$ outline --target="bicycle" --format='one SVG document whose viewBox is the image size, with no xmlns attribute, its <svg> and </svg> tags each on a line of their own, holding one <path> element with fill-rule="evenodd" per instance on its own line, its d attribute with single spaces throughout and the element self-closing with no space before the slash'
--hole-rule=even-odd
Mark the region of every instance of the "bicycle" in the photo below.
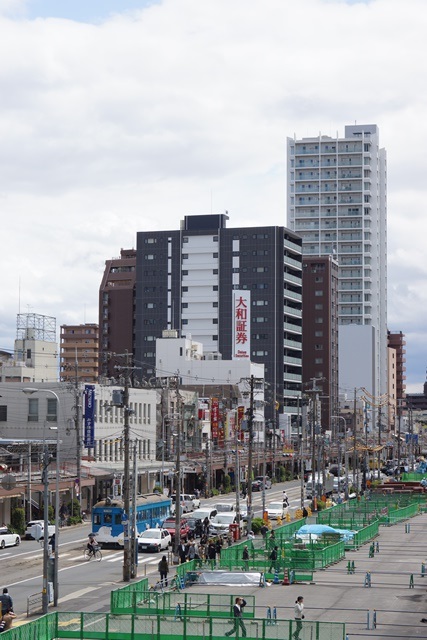
<svg viewBox="0 0 427 640">
<path fill-rule="evenodd" d="M 102 560 L 102 554 L 98 545 L 91 550 L 86 547 L 84 550 L 84 559 L 87 560 L 93 559 L 99 562 Z"/>
</svg>

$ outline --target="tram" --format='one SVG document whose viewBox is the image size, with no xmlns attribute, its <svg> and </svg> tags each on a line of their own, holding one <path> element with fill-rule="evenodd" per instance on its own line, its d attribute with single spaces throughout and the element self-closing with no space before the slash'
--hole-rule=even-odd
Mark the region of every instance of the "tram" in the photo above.
<svg viewBox="0 0 427 640">
<path fill-rule="evenodd" d="M 122 498 L 111 498 L 107 498 L 96 503 L 93 508 L 92 513 L 92 531 L 96 536 L 98 543 L 117 545 L 124 546 L 124 528 L 123 524 L 124 516 L 124 504 Z M 138 496 L 136 500 L 136 521 L 137 535 L 149 528 L 160 526 L 161 522 L 170 514 L 171 500 L 163 495 L 151 493 Z M 133 507 L 131 504 L 130 515 L 131 522 L 133 515 Z"/>
</svg>

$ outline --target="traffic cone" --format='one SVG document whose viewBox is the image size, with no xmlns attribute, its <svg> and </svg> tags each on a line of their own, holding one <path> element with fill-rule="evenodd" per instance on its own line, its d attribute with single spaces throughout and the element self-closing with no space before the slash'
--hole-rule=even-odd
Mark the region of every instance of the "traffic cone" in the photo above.
<svg viewBox="0 0 427 640">
<path fill-rule="evenodd" d="M 288 573 L 288 569 L 286 568 L 285 567 L 284 572 L 283 585 L 286 586 L 290 585 L 290 583 Z"/>
</svg>

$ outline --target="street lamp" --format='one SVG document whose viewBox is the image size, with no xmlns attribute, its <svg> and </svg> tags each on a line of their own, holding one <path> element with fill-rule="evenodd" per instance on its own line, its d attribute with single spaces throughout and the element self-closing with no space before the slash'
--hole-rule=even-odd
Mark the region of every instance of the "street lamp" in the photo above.
<svg viewBox="0 0 427 640">
<path fill-rule="evenodd" d="M 54 568 L 53 583 L 54 591 L 54 606 L 58 605 L 58 593 L 59 589 L 58 578 L 59 550 L 59 479 L 60 469 L 59 446 L 60 442 L 59 437 L 59 422 L 58 418 L 60 403 L 59 397 L 54 391 L 49 389 L 27 388 L 21 390 L 27 395 L 32 395 L 41 391 L 52 394 L 56 400 L 57 404 L 56 409 L 56 418 L 57 426 L 50 429 L 57 431 L 56 440 L 56 479 L 55 502 L 55 535 Z M 44 516 L 43 549 L 43 578 L 42 601 L 42 608 L 44 615 L 48 610 L 48 560 L 49 556 L 48 533 L 48 488 L 49 484 L 48 477 L 49 456 L 47 447 L 45 443 L 44 450 L 43 464 L 44 484 Z"/>
</svg>

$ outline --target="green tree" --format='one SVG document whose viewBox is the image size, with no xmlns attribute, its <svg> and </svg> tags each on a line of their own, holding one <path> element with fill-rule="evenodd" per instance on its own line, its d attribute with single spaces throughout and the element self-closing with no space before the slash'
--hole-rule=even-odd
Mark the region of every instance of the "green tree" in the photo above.
<svg viewBox="0 0 427 640">
<path fill-rule="evenodd" d="M 19 507 L 14 507 L 11 512 L 11 519 L 10 528 L 16 533 L 23 535 L 25 531 L 25 512 L 23 508 Z"/>
</svg>

